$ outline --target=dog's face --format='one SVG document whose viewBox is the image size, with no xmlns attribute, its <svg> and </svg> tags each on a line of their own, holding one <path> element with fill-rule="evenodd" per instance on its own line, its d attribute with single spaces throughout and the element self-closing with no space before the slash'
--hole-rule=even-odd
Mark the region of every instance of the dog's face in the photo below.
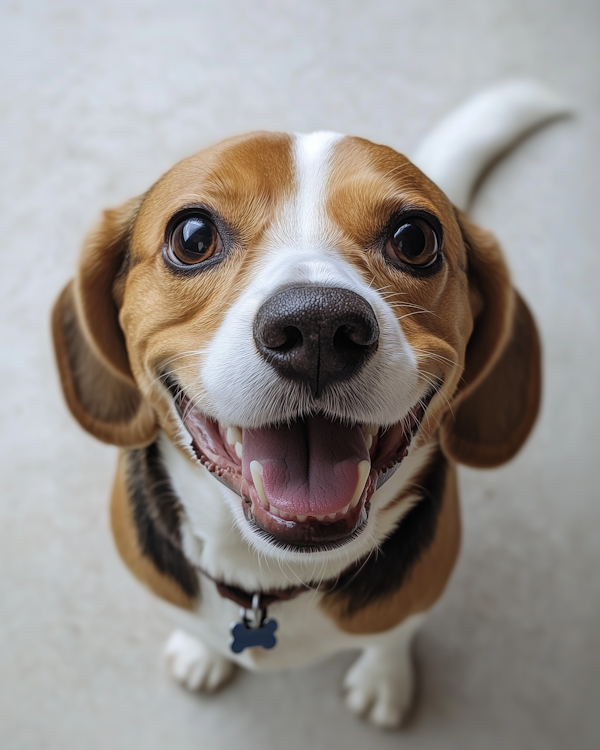
<svg viewBox="0 0 600 750">
<path fill-rule="evenodd" d="M 535 418 L 539 393 L 539 356 L 535 328 L 525 305 L 513 291 L 500 252 L 490 236 L 466 223 L 442 192 L 405 158 L 390 149 L 363 140 L 326 133 L 295 136 L 262 133 L 229 140 L 179 163 L 143 196 L 106 216 L 88 240 L 76 285 L 65 290 L 55 311 L 55 339 L 63 383 L 69 404 L 83 426 L 104 440 L 128 447 L 151 442 L 159 424 L 174 442 L 189 441 L 197 459 L 238 495 L 236 512 L 244 516 L 248 534 L 275 548 L 314 551 L 345 545 L 368 525 L 374 492 L 391 476 L 410 450 L 440 437 L 448 456 L 476 465 L 495 465 L 518 451 Z"/>
</svg>

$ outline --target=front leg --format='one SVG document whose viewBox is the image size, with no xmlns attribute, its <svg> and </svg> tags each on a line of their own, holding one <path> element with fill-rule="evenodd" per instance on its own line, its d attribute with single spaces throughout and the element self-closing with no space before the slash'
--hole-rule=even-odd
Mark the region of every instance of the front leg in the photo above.
<svg viewBox="0 0 600 750">
<path fill-rule="evenodd" d="M 414 688 L 414 671 L 411 652 L 411 646 L 415 635 L 425 617 L 424 613 L 409 617 L 399 626 L 392 631 L 382 635 L 380 640 L 365 648 L 360 656 L 346 674 L 343 685 L 346 692 L 346 705 L 352 712 L 366 717 L 375 725 L 388 728 L 398 726 L 405 717 L 411 705 Z"/>
</svg>

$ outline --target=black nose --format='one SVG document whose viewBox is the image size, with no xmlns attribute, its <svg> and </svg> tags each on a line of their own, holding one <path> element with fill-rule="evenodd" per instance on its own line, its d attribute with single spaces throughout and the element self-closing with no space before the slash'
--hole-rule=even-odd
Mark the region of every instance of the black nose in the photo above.
<svg viewBox="0 0 600 750">
<path fill-rule="evenodd" d="M 258 352 L 282 375 L 290 379 L 306 382 L 315 396 L 319 396 L 327 385 L 350 378 L 360 370 L 378 348 L 379 326 L 373 309 L 365 299 L 353 291 L 334 287 L 298 286 L 285 289 L 271 296 L 260 308 L 255 318 L 253 332 Z"/>
</svg>

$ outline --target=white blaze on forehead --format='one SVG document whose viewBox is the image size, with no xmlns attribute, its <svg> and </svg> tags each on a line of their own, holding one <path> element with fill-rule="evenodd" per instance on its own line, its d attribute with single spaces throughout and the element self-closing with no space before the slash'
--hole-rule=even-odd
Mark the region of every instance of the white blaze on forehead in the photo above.
<svg viewBox="0 0 600 750">
<path fill-rule="evenodd" d="M 323 131 L 309 134 L 295 134 L 294 139 L 294 161 L 295 191 L 292 199 L 285 207 L 272 233 L 272 239 L 278 242 L 282 241 L 298 250 L 308 250 L 332 244 L 333 227 L 328 220 L 325 209 L 325 195 L 329 174 L 331 156 L 335 146 L 344 136 L 336 133 Z"/>
</svg>

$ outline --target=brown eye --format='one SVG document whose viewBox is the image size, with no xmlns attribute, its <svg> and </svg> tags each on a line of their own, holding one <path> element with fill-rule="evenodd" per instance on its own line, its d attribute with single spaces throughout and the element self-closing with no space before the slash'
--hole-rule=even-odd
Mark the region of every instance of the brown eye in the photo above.
<svg viewBox="0 0 600 750">
<path fill-rule="evenodd" d="M 214 256 L 222 251 L 222 243 L 215 226 L 207 217 L 199 215 L 197 216 L 189 216 L 176 226 L 169 243 L 169 253 L 172 260 L 184 265 L 196 265 Z"/>
<path fill-rule="evenodd" d="M 405 263 L 423 268 L 432 265 L 439 255 L 439 242 L 436 232 L 429 222 L 422 217 L 407 217 L 395 231 L 386 246 L 386 254 L 393 260 L 399 260 Z"/>
</svg>

